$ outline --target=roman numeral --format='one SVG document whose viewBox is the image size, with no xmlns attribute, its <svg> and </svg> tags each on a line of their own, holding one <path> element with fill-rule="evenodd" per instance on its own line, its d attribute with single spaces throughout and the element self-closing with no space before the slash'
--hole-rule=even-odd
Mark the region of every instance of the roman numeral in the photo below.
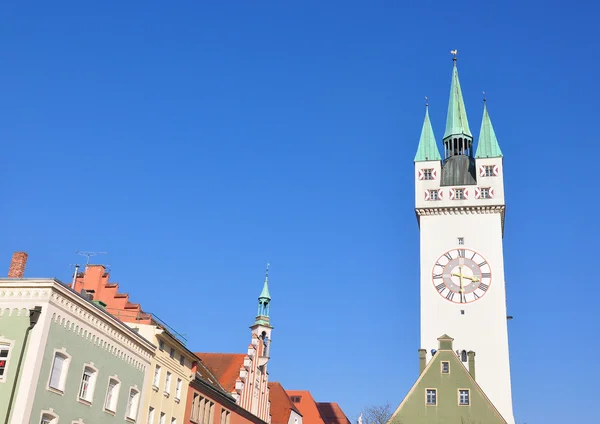
<svg viewBox="0 0 600 424">
<path fill-rule="evenodd" d="M 449 292 L 446 296 L 447 299 L 452 301 L 455 294 L 454 292 L 450 291 Z"/>
<path fill-rule="evenodd" d="M 487 264 L 487 262 L 485 261 L 482 262 L 477 265 L 480 267 L 481 267 Z"/>
<path fill-rule="evenodd" d="M 471 260 L 473 260 L 477 254 L 477 253 L 474 252 L 471 258 Z"/>
<path fill-rule="evenodd" d="M 491 273 L 482 273 L 482 278 L 491 278 Z"/>
<path fill-rule="evenodd" d="M 458 249 L 458 257 L 461 258 L 465 258 L 465 250 L 463 249 Z"/>
<path fill-rule="evenodd" d="M 436 285 L 436 289 L 440 292 L 442 292 L 445 288 L 446 287 L 444 283 L 440 283 L 442 284 Z"/>
<path fill-rule="evenodd" d="M 477 287 L 480 289 L 484 291 L 487 291 L 489 287 L 490 286 L 483 283 L 482 283 Z"/>
<path fill-rule="evenodd" d="M 438 279 L 443 277 L 443 274 L 434 274 L 433 277 L 433 279 Z"/>
<path fill-rule="evenodd" d="M 445 267 L 438 262 L 436 262 L 435 266 L 438 266 L 443 268 Z"/>
<path fill-rule="evenodd" d="M 477 293 L 473 292 L 475 299 L 479 299 L 481 297 L 477 295 Z"/>
<path fill-rule="evenodd" d="M 453 259 L 450 253 L 448 252 L 449 253 L 445 253 L 444 255 L 449 261 Z"/>
</svg>

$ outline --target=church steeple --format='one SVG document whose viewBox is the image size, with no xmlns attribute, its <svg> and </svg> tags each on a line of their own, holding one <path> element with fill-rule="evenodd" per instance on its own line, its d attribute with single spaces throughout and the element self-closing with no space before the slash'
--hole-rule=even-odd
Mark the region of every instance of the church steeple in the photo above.
<svg viewBox="0 0 600 424">
<path fill-rule="evenodd" d="M 456 155 L 467 155 L 472 157 L 472 148 L 473 138 L 469 126 L 458 74 L 456 56 L 452 59 L 454 63 L 453 68 L 449 102 L 448 107 L 446 127 L 443 140 L 445 153 L 446 158 Z"/>
<path fill-rule="evenodd" d="M 255 325 L 263 325 L 270 326 L 270 318 L 269 314 L 270 310 L 270 303 L 271 299 L 268 286 L 268 280 L 269 264 L 267 264 L 264 283 L 263 288 L 258 298 L 258 311 L 255 322 Z"/>
<path fill-rule="evenodd" d="M 487 108 L 486 100 L 484 98 L 484 109 L 480 133 L 478 143 L 476 154 L 476 158 L 484 158 L 501 157 L 503 156 L 496 137 Z"/>
<path fill-rule="evenodd" d="M 415 162 L 426 161 L 441 160 L 441 158 L 434 135 L 428 112 L 428 104 L 426 104 L 426 110 L 425 117 L 422 129 L 417 152 L 414 160 Z"/>
</svg>

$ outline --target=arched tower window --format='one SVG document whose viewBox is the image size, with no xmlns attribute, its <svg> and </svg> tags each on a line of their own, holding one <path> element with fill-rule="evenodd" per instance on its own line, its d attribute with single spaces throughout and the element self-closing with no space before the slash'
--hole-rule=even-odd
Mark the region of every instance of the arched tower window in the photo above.
<svg viewBox="0 0 600 424">
<path fill-rule="evenodd" d="M 463 362 L 467 362 L 467 354 L 466 350 L 462 350 L 461 353 L 461 361 Z"/>
</svg>

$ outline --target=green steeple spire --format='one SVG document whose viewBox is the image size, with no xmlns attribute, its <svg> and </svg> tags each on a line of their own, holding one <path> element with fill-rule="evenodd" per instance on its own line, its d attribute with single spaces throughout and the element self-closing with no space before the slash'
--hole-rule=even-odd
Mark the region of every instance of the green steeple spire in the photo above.
<svg viewBox="0 0 600 424">
<path fill-rule="evenodd" d="M 268 278 L 269 264 L 267 263 L 263 288 L 258 298 L 258 310 L 254 326 L 255 325 L 261 325 L 270 326 L 270 319 L 269 315 L 270 307 L 270 303 L 271 299 L 268 287 Z"/>
<path fill-rule="evenodd" d="M 421 134 L 417 152 L 414 160 L 415 162 L 424 161 L 441 160 L 441 158 L 435 139 L 429 116 L 428 111 L 428 103 L 426 106 L 426 112 Z"/>
<path fill-rule="evenodd" d="M 470 131 L 465 107 L 458 75 L 458 72 L 456 64 L 456 57 L 453 58 L 454 62 L 450 94 L 447 117 L 446 128 L 444 136 L 444 139 L 453 136 L 466 136 L 472 139 L 472 135 Z"/>
<path fill-rule="evenodd" d="M 503 156 L 496 137 L 487 108 L 486 102 L 484 98 L 484 110 L 478 144 L 476 152 L 476 158 L 502 157 Z"/>
</svg>

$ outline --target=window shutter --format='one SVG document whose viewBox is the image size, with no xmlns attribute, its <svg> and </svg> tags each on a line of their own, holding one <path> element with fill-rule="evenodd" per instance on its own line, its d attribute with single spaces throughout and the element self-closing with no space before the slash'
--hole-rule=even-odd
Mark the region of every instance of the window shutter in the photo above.
<svg viewBox="0 0 600 424">
<path fill-rule="evenodd" d="M 490 188 L 489 191 L 490 197 L 493 198 L 494 198 L 495 194 L 495 192 L 494 188 Z"/>
<path fill-rule="evenodd" d="M 499 174 L 499 167 L 496 165 L 495 164 L 493 170 L 494 176 L 498 176 Z"/>
<path fill-rule="evenodd" d="M 438 200 L 442 200 L 443 196 L 443 190 L 439 189 L 441 190 L 438 190 Z"/>
<path fill-rule="evenodd" d="M 430 194 L 429 190 L 425 190 L 425 200 L 430 200 Z"/>
<path fill-rule="evenodd" d="M 424 173 L 423 169 L 419 169 L 418 174 L 419 181 L 420 180 L 424 180 Z"/>
<path fill-rule="evenodd" d="M 468 197 L 468 190 L 466 189 L 464 189 L 464 198 L 467 199 Z"/>
<path fill-rule="evenodd" d="M 475 190 L 475 198 L 478 199 L 481 197 L 481 191 L 479 187 L 476 187 Z"/>
<path fill-rule="evenodd" d="M 479 171 L 479 176 L 484 177 L 485 175 L 485 166 L 480 166 Z"/>
<path fill-rule="evenodd" d="M 434 180 L 437 179 L 437 172 L 434 168 L 432 171 L 432 177 Z"/>
<path fill-rule="evenodd" d="M 455 196 L 455 191 L 454 189 L 450 189 L 449 192 L 449 198 L 450 200 L 454 200 Z"/>
</svg>

